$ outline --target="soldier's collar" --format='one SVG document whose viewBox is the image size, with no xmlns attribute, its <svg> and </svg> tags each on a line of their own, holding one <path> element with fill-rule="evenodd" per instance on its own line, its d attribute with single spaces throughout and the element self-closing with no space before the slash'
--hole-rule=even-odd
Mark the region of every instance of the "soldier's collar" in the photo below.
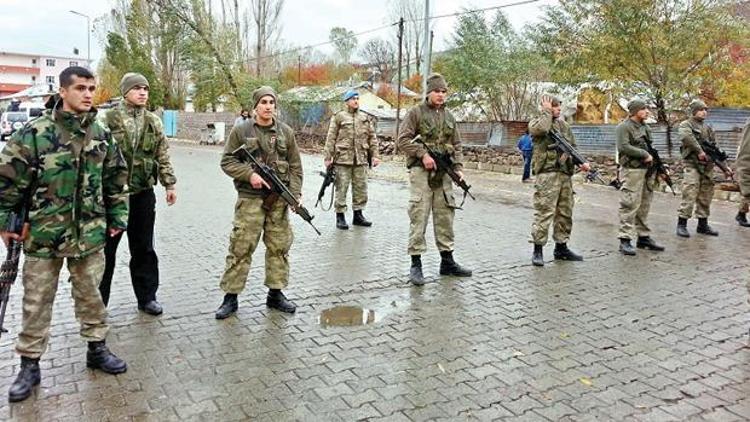
<svg viewBox="0 0 750 422">
<path fill-rule="evenodd" d="M 252 123 L 259 128 L 275 132 L 277 131 L 277 122 L 275 118 L 272 118 L 272 122 L 271 125 L 265 126 L 261 125 L 257 120 L 253 119 L 252 118 Z"/>
<path fill-rule="evenodd" d="M 124 101 L 123 104 L 125 110 L 129 113 L 142 113 L 145 109 L 145 107 L 141 106 L 137 106 L 129 103 L 126 101 Z"/>
<path fill-rule="evenodd" d="M 58 109 L 53 112 L 55 121 L 61 124 L 66 129 L 70 131 L 75 131 L 82 132 L 95 121 L 97 110 L 93 108 L 88 112 L 76 114 L 58 108 Z"/>
<path fill-rule="evenodd" d="M 437 110 L 445 108 L 445 104 L 441 105 L 437 105 L 433 104 L 428 100 L 430 99 L 425 99 L 425 102 L 424 102 L 427 107 L 431 109 Z"/>
</svg>

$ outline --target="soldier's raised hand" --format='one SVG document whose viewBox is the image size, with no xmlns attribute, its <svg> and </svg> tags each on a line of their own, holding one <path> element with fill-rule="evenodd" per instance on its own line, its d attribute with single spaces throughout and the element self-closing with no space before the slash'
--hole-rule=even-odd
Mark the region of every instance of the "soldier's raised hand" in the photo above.
<svg viewBox="0 0 750 422">
<path fill-rule="evenodd" d="M 552 102 L 551 97 L 547 96 L 548 95 L 543 95 L 541 101 L 541 106 L 542 110 L 547 111 L 552 111 Z"/>
<path fill-rule="evenodd" d="M 269 184 L 261 177 L 256 173 L 252 173 L 252 174 L 250 178 L 250 183 L 253 188 L 253 189 L 257 189 L 259 190 L 264 188 L 271 189 Z"/>
</svg>

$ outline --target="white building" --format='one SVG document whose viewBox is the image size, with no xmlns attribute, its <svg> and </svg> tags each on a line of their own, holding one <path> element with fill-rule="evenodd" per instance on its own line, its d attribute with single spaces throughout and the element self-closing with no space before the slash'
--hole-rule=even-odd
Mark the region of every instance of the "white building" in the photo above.
<svg viewBox="0 0 750 422">
<path fill-rule="evenodd" d="M 5 96 L 19 92 L 34 85 L 43 84 L 51 84 L 55 87 L 59 85 L 58 75 L 66 68 L 70 66 L 79 66 L 90 67 L 85 58 L 77 57 L 68 57 L 0 51 L 0 97 Z"/>
</svg>

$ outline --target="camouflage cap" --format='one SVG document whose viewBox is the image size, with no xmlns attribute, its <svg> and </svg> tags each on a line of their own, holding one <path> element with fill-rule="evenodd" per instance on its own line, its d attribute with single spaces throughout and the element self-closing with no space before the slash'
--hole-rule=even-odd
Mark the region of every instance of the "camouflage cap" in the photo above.
<svg viewBox="0 0 750 422">
<path fill-rule="evenodd" d="M 697 99 L 693 99 L 695 100 L 691 101 L 688 107 L 691 116 L 696 114 L 696 112 L 700 110 L 704 110 L 708 109 L 706 103 L 701 100 Z"/>
<path fill-rule="evenodd" d="M 628 111 L 631 116 L 636 114 L 639 111 L 647 108 L 647 104 L 644 100 L 637 98 L 635 98 L 628 102 L 627 107 Z"/>
<path fill-rule="evenodd" d="M 440 89 L 447 90 L 447 83 L 445 79 L 442 75 L 437 73 L 433 73 L 427 78 L 426 87 L 427 93 Z"/>
<path fill-rule="evenodd" d="M 125 96 L 127 93 L 129 91 L 135 87 L 140 85 L 144 86 L 149 87 L 149 83 L 147 79 L 143 75 L 139 73 L 130 72 L 125 74 L 122 78 L 119 86 L 121 95 Z"/>
<path fill-rule="evenodd" d="M 257 106 L 260 100 L 265 96 L 271 96 L 276 102 L 277 96 L 274 90 L 269 86 L 262 86 L 253 91 L 252 95 L 253 103 L 253 109 Z"/>
</svg>

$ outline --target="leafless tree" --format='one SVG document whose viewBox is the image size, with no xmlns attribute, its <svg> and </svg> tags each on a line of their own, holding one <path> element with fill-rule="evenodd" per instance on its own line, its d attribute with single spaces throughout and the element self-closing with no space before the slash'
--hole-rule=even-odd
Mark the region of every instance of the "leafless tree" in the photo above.
<svg viewBox="0 0 750 422">
<path fill-rule="evenodd" d="M 256 63 L 256 77 L 261 77 L 262 61 L 262 57 L 268 50 L 269 43 L 279 35 L 281 27 L 280 20 L 280 15 L 284 4 L 284 0 L 251 0 L 251 8 L 253 19 L 255 23 L 256 35 L 255 57 Z"/>
</svg>

